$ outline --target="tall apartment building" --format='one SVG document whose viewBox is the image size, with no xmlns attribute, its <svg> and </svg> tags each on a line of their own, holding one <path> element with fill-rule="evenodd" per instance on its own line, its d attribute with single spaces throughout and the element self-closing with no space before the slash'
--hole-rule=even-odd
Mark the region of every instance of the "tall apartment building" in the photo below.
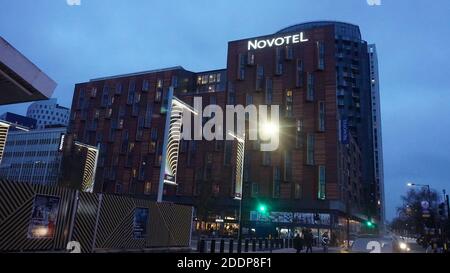
<svg viewBox="0 0 450 273">
<path fill-rule="evenodd" d="M 382 224 L 385 220 L 385 204 L 384 181 L 383 145 L 382 140 L 382 132 L 381 107 L 380 88 L 378 66 L 378 60 L 376 46 L 372 44 L 373 45 L 369 45 L 370 67 L 372 98 L 373 137 L 374 159 L 374 163 L 375 180 L 371 190 L 372 198 L 377 203 L 377 210 Z"/>
<path fill-rule="evenodd" d="M 37 129 L 43 129 L 48 126 L 58 125 L 63 126 L 67 126 L 69 121 L 70 109 L 64 107 L 57 104 L 57 99 L 53 98 L 52 99 L 36 102 L 30 105 L 27 110 L 27 116 L 36 120 L 37 122 Z"/>
<path fill-rule="evenodd" d="M 375 179 L 375 167 L 369 46 L 362 38 L 358 27 L 347 23 L 322 21 L 295 25 L 270 35 L 228 42 L 227 69 L 194 73 L 177 67 L 97 79 L 75 85 L 69 132 L 73 140 L 101 147 L 97 173 L 96 191 L 156 197 L 160 168 L 166 106 L 168 89 L 173 86 L 177 97 L 192 105 L 193 97 L 202 97 L 204 106 L 210 104 L 227 105 L 280 105 L 282 110 L 280 124 L 280 148 L 273 152 L 260 152 L 258 141 L 246 141 L 242 213 L 244 231 L 276 229 L 281 233 L 307 226 L 316 230 L 331 230 L 340 238 L 347 230 L 346 224 L 350 221 L 352 230 L 357 231 L 361 222 L 370 218 L 380 222 L 378 203 L 382 204 L 381 195 L 373 194 Z M 182 141 L 178 169 L 178 187 L 165 186 L 165 200 L 194 205 L 197 210 L 198 228 L 217 229 L 224 233 L 235 231 L 239 210 L 239 202 L 233 200 L 234 192 L 233 170 L 235 162 L 235 143 L 231 141 Z M 256 210 L 259 203 L 267 204 L 270 209 L 270 217 L 263 216 Z"/>
<path fill-rule="evenodd" d="M 64 127 L 41 130 L 21 131 L 11 131 L 7 134 L 6 143 L 0 167 L 0 177 L 13 181 L 26 182 L 35 184 L 56 185 L 58 181 L 59 172 L 62 155 L 61 142 L 66 131 Z"/>
</svg>

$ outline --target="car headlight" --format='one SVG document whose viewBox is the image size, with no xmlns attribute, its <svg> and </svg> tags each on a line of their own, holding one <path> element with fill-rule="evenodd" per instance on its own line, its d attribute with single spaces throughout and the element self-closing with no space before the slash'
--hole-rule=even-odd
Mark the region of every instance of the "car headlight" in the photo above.
<svg viewBox="0 0 450 273">
<path fill-rule="evenodd" d="M 400 249 L 403 250 L 407 250 L 408 248 L 407 244 L 402 242 L 399 244 Z"/>
</svg>

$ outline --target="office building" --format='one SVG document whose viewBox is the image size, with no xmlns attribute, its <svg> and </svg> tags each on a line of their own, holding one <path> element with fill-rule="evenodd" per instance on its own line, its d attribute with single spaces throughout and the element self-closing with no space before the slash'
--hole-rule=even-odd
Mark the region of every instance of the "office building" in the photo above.
<svg viewBox="0 0 450 273">
<path fill-rule="evenodd" d="M 30 129 L 36 129 L 36 127 L 37 121 L 33 118 L 28 117 L 20 115 L 14 113 L 6 112 L 0 116 L 0 120 L 2 120 L 10 123 L 13 124 L 29 128 Z M 14 127 L 11 128 L 14 129 Z"/>
<path fill-rule="evenodd" d="M 0 177 L 13 181 L 47 185 L 56 185 L 58 181 L 58 176 L 61 162 L 62 154 L 61 142 L 66 131 L 65 127 L 41 130 L 21 131 L 10 131 L 7 135 L 6 143 L 0 167 Z"/>
<path fill-rule="evenodd" d="M 28 108 L 27 112 L 27 116 L 36 120 L 38 129 L 43 129 L 46 127 L 54 125 L 67 126 L 68 124 L 70 113 L 70 109 L 64 107 L 57 104 L 57 99 L 53 98 L 53 99 L 46 100 L 33 103 Z"/>
</svg>

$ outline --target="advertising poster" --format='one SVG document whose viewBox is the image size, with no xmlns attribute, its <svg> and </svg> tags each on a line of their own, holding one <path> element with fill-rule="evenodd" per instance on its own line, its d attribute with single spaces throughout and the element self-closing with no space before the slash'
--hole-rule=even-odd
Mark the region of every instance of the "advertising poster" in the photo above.
<svg viewBox="0 0 450 273">
<path fill-rule="evenodd" d="M 56 227 L 57 217 L 59 209 L 59 205 L 60 199 L 57 197 L 49 196 L 37 195 L 34 200 L 33 204 L 32 215 L 28 233 L 28 238 L 37 239 L 49 239 L 54 238 Z"/>
<path fill-rule="evenodd" d="M 135 211 L 133 225 L 133 233 L 134 239 L 145 239 L 147 236 L 147 231 L 149 215 L 149 211 L 148 208 L 136 208 Z"/>
</svg>

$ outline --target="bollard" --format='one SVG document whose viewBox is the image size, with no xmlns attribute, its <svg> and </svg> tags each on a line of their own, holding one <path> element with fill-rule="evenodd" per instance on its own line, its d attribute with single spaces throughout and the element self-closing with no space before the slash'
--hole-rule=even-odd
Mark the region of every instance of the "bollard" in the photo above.
<svg viewBox="0 0 450 273">
<path fill-rule="evenodd" d="M 234 249 L 233 250 L 234 246 L 234 241 L 231 239 L 229 242 L 229 253 L 233 253 Z"/>
<path fill-rule="evenodd" d="M 252 242 L 252 252 L 256 252 L 256 246 L 257 242 L 256 239 L 253 239 Z"/>
<path fill-rule="evenodd" d="M 237 252 L 238 253 L 242 253 L 242 240 L 240 239 L 238 239 Z"/>
<path fill-rule="evenodd" d="M 197 242 L 197 252 L 200 252 L 201 248 L 201 242 L 200 238 Z"/>
<path fill-rule="evenodd" d="M 267 239 L 266 238 L 264 244 L 265 242 L 265 250 L 268 250 L 269 248 L 269 240 Z"/>
<path fill-rule="evenodd" d="M 221 239 L 220 244 L 220 253 L 224 253 L 225 245 L 225 240 L 223 239 Z"/>
<path fill-rule="evenodd" d="M 211 239 L 210 252 L 211 253 L 215 253 L 216 244 L 216 240 L 214 238 L 212 241 Z"/>
<path fill-rule="evenodd" d="M 262 239 L 259 239 L 259 251 L 262 251 L 263 241 Z"/>
<path fill-rule="evenodd" d="M 249 251 L 249 241 L 247 238 L 245 241 L 245 250 L 244 250 L 247 254 Z"/>
<path fill-rule="evenodd" d="M 198 252 L 202 253 L 205 253 L 205 247 L 206 245 L 204 240 L 201 240 L 200 243 L 200 251 Z"/>
<path fill-rule="evenodd" d="M 270 248 L 273 249 L 274 249 L 275 245 L 275 243 L 273 239 L 271 239 L 270 242 Z"/>
<path fill-rule="evenodd" d="M 285 240 L 283 239 L 280 240 L 281 242 L 280 241 L 281 247 L 282 250 L 284 247 Z"/>
</svg>

